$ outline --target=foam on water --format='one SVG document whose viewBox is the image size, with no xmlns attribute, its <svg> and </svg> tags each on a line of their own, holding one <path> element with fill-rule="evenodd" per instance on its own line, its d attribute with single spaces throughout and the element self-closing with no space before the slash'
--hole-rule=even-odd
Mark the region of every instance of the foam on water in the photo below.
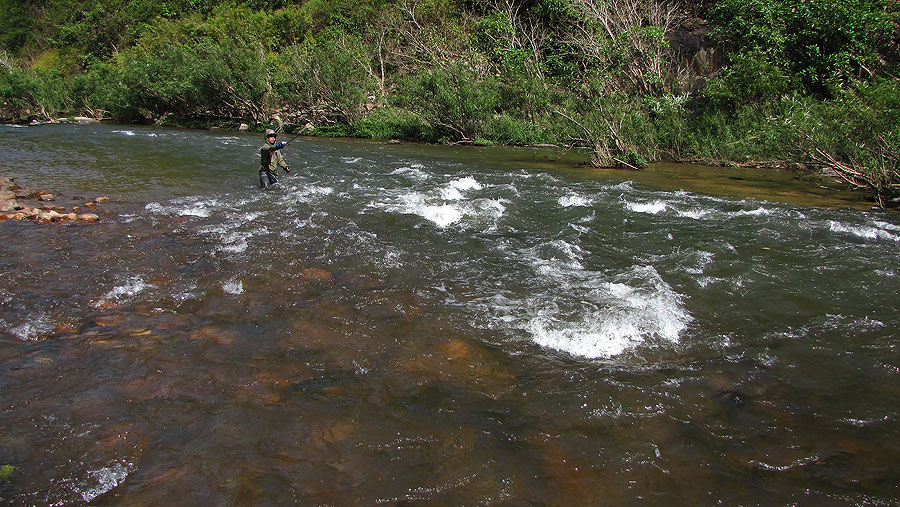
<svg viewBox="0 0 900 507">
<path fill-rule="evenodd" d="M 192 216 L 202 218 L 208 218 L 210 215 L 210 208 L 216 208 L 219 203 L 215 200 L 202 200 L 191 202 L 192 201 L 177 200 L 171 202 L 168 207 L 156 202 L 151 202 L 145 205 L 145 209 L 154 214 L 176 216 Z"/>
<path fill-rule="evenodd" d="M 638 346 L 676 344 L 692 319 L 682 304 L 682 296 L 674 291 L 651 265 L 638 265 L 622 273 L 607 275 L 587 267 L 591 253 L 575 240 L 556 239 L 523 249 L 509 249 L 510 242 L 499 246 L 508 261 L 530 267 L 535 277 L 523 276 L 529 288 L 512 291 L 500 291 L 472 303 L 487 320 L 489 327 L 525 332 L 533 342 L 541 346 L 585 358 L 608 358 L 619 355 Z M 712 261 L 712 254 L 699 252 L 696 261 L 700 268 Z"/>
<path fill-rule="evenodd" d="M 736 215 L 741 216 L 764 216 L 772 214 L 772 210 L 763 207 L 759 207 L 752 210 L 742 210 L 736 213 Z"/>
<path fill-rule="evenodd" d="M 647 203 L 634 203 L 626 201 L 626 207 L 633 212 L 651 214 L 656 215 L 666 210 L 668 206 L 666 202 L 659 200 Z"/>
<path fill-rule="evenodd" d="M 443 199 L 450 200 L 462 200 L 464 197 L 464 193 L 473 190 L 479 190 L 483 188 L 481 184 L 471 177 L 464 177 L 451 181 L 444 187 L 440 190 L 440 194 Z"/>
<path fill-rule="evenodd" d="M 395 170 L 390 173 L 393 175 L 402 175 L 411 177 L 416 180 L 422 181 L 431 178 L 429 174 L 422 170 L 424 166 L 420 164 L 413 164 L 407 167 L 402 167 Z"/>
<path fill-rule="evenodd" d="M 38 314 L 29 316 L 28 321 L 18 325 L 12 325 L 1 319 L 0 320 L 0 328 L 14 335 L 24 341 L 35 341 L 50 333 L 53 329 L 53 325 L 48 316 L 44 314 Z"/>
<path fill-rule="evenodd" d="M 108 467 L 89 472 L 90 476 L 96 481 L 96 485 L 79 491 L 81 496 L 85 502 L 90 502 L 97 497 L 110 491 L 124 482 L 134 465 L 126 462 L 117 462 Z"/>
<path fill-rule="evenodd" d="M 405 212 L 418 215 L 432 222 L 439 227 L 443 228 L 460 221 L 463 216 L 463 212 L 456 206 L 449 204 L 433 205 L 424 203 L 420 196 L 413 195 L 405 200 L 406 205 Z"/>
<path fill-rule="evenodd" d="M 122 283 L 116 286 L 92 304 L 96 308 L 108 303 L 120 303 L 145 290 L 154 285 L 144 282 L 141 276 L 133 276 Z"/>
<path fill-rule="evenodd" d="M 705 218 L 711 215 L 712 211 L 707 209 L 699 208 L 692 208 L 685 210 L 676 210 L 676 214 L 680 217 L 688 218 L 698 220 Z"/>
<path fill-rule="evenodd" d="M 591 205 L 591 200 L 583 196 L 576 194 L 571 194 L 566 196 L 560 197 L 558 201 L 561 207 L 585 207 Z"/>
<path fill-rule="evenodd" d="M 538 274 L 557 278 L 569 276 L 573 271 L 580 271 L 584 269 L 583 260 L 583 249 L 579 246 L 563 240 L 553 240 L 525 253 Z"/>
<path fill-rule="evenodd" d="M 887 223 L 875 221 L 870 225 L 851 225 L 842 223 L 835 221 L 829 222 L 831 232 L 845 233 L 853 235 L 863 239 L 872 240 L 877 240 L 881 239 L 900 242 L 900 234 L 896 234 L 890 230 L 897 231 L 897 227 Z"/>
<path fill-rule="evenodd" d="M 639 269 L 646 278 L 642 287 L 614 282 L 604 283 L 600 290 L 586 293 L 587 298 L 581 308 L 564 310 L 552 301 L 547 301 L 527 323 L 525 327 L 537 344 L 549 348 L 588 358 L 606 358 L 618 355 L 648 341 L 656 340 L 674 344 L 678 342 L 681 334 L 692 319 L 681 304 L 681 297 L 662 281 L 652 267 L 646 266 Z"/>
<path fill-rule="evenodd" d="M 502 216 L 506 209 L 503 199 L 472 198 L 468 193 L 483 189 L 483 184 L 468 176 L 452 180 L 440 186 L 391 196 L 391 189 L 379 189 L 373 193 L 374 198 L 367 207 L 378 208 L 397 213 L 417 215 L 431 222 L 438 227 L 445 228 L 461 222 L 466 218 L 468 224 L 486 225 L 489 229 L 496 226 L 496 221 Z"/>
<path fill-rule="evenodd" d="M 227 281 L 223 282 L 222 287 L 224 292 L 229 294 L 236 295 L 242 294 L 244 292 L 244 288 L 241 279 L 232 279 Z"/>
</svg>

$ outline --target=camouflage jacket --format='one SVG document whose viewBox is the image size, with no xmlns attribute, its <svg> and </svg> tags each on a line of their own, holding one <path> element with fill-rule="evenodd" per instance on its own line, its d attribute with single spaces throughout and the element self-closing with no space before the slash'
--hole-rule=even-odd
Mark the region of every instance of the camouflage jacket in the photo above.
<svg viewBox="0 0 900 507">
<path fill-rule="evenodd" d="M 260 172 L 267 170 L 273 173 L 276 173 L 279 167 L 287 169 L 288 165 L 285 161 L 283 156 L 278 148 L 274 145 L 266 143 L 260 149 Z"/>
</svg>

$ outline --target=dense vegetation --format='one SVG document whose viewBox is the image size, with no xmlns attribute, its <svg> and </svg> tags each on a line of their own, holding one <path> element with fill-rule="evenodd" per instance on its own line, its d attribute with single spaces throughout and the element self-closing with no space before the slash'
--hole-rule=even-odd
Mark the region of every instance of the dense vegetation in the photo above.
<svg viewBox="0 0 900 507">
<path fill-rule="evenodd" d="M 851 185 L 868 189 L 883 206 L 900 198 L 900 83 L 897 76 L 900 8 L 895 0 L 711 0 L 690 6 L 667 0 L 111 0 L 0 0 L 0 116 L 9 120 L 42 119 L 79 114 L 130 122 L 235 126 L 243 121 L 258 129 L 275 123 L 320 134 L 451 142 L 578 145 L 589 148 L 594 166 L 639 166 L 663 158 L 725 162 L 792 162 L 832 171 Z"/>
</svg>

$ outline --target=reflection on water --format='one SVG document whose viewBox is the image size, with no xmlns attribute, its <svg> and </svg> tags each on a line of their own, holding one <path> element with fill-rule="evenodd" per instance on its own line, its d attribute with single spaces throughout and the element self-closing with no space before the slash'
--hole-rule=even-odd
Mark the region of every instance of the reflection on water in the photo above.
<svg viewBox="0 0 900 507">
<path fill-rule="evenodd" d="M 2 173 L 61 192 L 100 192 L 115 197 L 102 221 L 89 226 L 0 222 L 5 249 L 0 259 L 0 463 L 16 466 L 11 482 L 0 484 L 0 498 L 11 504 L 363 504 L 420 501 L 433 504 L 516 503 L 890 503 L 897 498 L 899 359 L 896 350 L 900 222 L 895 215 L 830 209 L 844 198 L 742 170 L 655 167 L 645 173 L 593 173 L 535 160 L 550 155 L 524 150 L 467 150 L 299 138 L 285 153 L 296 170 L 269 193 L 254 188 L 257 136 L 103 125 L 0 129 Z M 718 182 L 744 182 L 718 191 L 693 186 Z M 694 181 L 671 189 L 672 174 Z"/>
</svg>

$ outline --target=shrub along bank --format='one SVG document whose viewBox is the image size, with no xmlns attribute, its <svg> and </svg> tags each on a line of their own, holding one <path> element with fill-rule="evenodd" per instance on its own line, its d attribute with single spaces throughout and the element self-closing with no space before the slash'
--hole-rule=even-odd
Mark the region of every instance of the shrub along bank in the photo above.
<svg viewBox="0 0 900 507">
<path fill-rule="evenodd" d="M 219 1 L 90 0 L 85 2 L 0 0 L 0 117 L 15 121 L 79 115 L 142 123 L 236 126 L 244 121 L 260 129 L 278 123 L 315 134 L 483 144 L 549 144 L 586 146 L 595 166 L 639 167 L 662 158 L 728 163 L 789 162 L 832 171 L 850 185 L 868 189 L 883 206 L 900 197 L 898 97 L 898 4 L 893 0 L 720 0 L 690 7 L 663 0 L 237 0 Z"/>
</svg>

